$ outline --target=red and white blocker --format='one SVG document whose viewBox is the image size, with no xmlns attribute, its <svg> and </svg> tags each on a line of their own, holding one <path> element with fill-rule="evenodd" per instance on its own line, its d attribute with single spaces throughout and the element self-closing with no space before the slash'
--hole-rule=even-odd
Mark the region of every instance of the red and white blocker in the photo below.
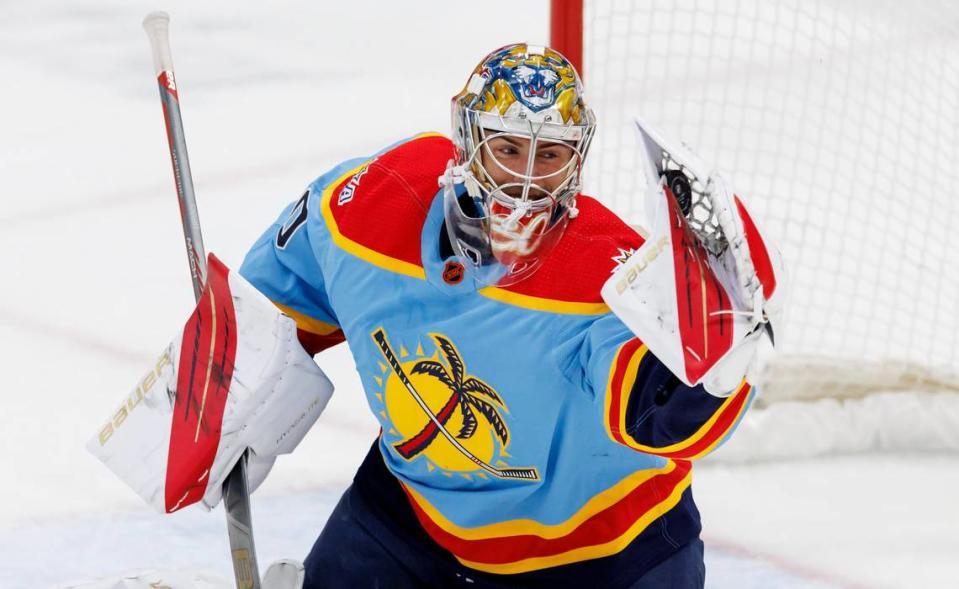
<svg viewBox="0 0 959 589">
<path fill-rule="evenodd" d="M 248 472 L 251 491 L 261 483 L 278 455 L 291 452 L 318 418 L 332 394 L 333 385 L 298 342 L 295 323 L 235 272 L 230 271 L 211 253 L 205 290 L 187 323 L 135 389 L 123 401 L 88 444 L 88 449 L 155 509 L 169 513 L 198 502 L 210 510 L 220 501 L 223 481 L 246 450 L 252 449 Z"/>
<path fill-rule="evenodd" d="M 773 325 L 779 326 L 783 268 L 778 251 L 764 237 L 739 197 L 732 193 L 718 173 L 706 174 L 700 160 L 683 145 L 670 145 L 645 123 L 637 120 L 644 172 L 649 185 L 645 204 L 650 233 L 642 246 L 621 265 L 604 285 L 601 296 L 611 309 L 669 370 L 690 387 L 702 383 L 710 394 L 724 397 L 737 389 L 753 364 L 762 334 L 773 337 Z M 704 229 L 694 229 L 665 180 L 663 167 L 668 160 L 674 169 L 682 169 L 693 185 L 703 188 L 699 197 L 715 219 L 710 236 Z M 714 248 L 706 248 L 710 239 Z"/>
</svg>

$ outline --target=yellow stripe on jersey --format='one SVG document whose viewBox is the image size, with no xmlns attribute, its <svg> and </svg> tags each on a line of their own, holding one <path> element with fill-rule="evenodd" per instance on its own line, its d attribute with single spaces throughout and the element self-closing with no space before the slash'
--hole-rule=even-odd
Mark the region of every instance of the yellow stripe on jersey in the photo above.
<svg viewBox="0 0 959 589">
<path fill-rule="evenodd" d="M 610 488 L 595 495 L 575 513 L 563 522 L 551 525 L 528 519 L 516 519 L 475 527 L 463 527 L 455 524 L 449 520 L 412 487 L 401 482 L 408 493 L 431 520 L 444 530 L 464 540 L 477 540 L 520 535 L 534 535 L 548 539 L 557 538 L 567 535 L 586 520 L 616 504 L 637 487 L 655 476 L 672 472 L 677 464 L 669 459 L 663 467 L 636 472 L 626 477 Z"/>
<path fill-rule="evenodd" d="M 285 314 L 294 319 L 298 328 L 304 331 L 317 335 L 324 336 L 329 335 L 340 329 L 339 326 L 321 321 L 307 315 L 273 300 L 273 304 Z"/>
<path fill-rule="evenodd" d="M 609 307 L 604 303 L 591 303 L 566 301 L 537 297 L 513 292 L 500 288 L 490 286 L 476 291 L 487 298 L 515 306 L 528 309 L 563 314 L 594 315 L 602 315 L 610 312 Z"/>
</svg>

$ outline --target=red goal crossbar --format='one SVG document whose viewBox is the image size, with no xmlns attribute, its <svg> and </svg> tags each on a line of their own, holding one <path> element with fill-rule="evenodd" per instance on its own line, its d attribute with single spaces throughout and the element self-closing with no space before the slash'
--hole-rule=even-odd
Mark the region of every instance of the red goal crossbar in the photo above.
<svg viewBox="0 0 959 589">
<path fill-rule="evenodd" d="M 550 0 L 550 44 L 551 48 L 563 54 L 575 67 L 582 79 L 584 77 L 583 64 L 583 0 Z"/>
</svg>

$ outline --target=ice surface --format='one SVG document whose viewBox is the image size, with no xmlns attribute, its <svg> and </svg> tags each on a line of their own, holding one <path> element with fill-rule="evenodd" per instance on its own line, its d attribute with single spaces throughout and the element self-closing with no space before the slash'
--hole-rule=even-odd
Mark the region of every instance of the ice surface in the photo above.
<svg viewBox="0 0 959 589">
<path fill-rule="evenodd" d="M 0 544 L 11 565 L 0 574 L 0 587 L 32 587 L 78 585 L 102 578 L 109 569 L 111 578 L 128 571 L 155 569 L 178 571 L 201 571 L 213 577 L 231 579 L 230 559 L 214 557 L 228 554 L 228 545 L 224 529 L 222 508 L 210 513 L 190 509 L 172 516 L 144 512 L 116 513 L 109 516 L 83 516 L 16 527 L 0 532 Z M 331 511 L 342 489 L 337 488 L 284 495 L 257 496 L 255 503 L 256 542 L 261 569 L 274 560 L 292 555 L 302 558 Z M 832 589 L 843 586 L 832 579 L 720 541 L 713 541 L 707 557 L 709 586 L 719 588 L 796 588 Z M 69 555 L 68 562 L 35 568 L 35 554 L 39 551 Z"/>
<path fill-rule="evenodd" d="M 187 137 L 207 248 L 236 268 L 248 246 L 305 184 L 338 160 L 374 151 L 402 136 L 448 127 L 448 100 L 487 50 L 520 39 L 545 40 L 547 3 L 492 0 L 477 8 L 449 2 L 186 2 L 37 1 L 0 4 L 0 188 L 0 362 L 5 390 L 0 428 L 0 588 L 58 586 L 138 568 L 202 569 L 231 578 L 223 513 L 192 510 L 173 516 L 156 515 L 83 449 L 124 393 L 134 386 L 193 306 L 157 92 L 141 17 L 151 10 L 167 9 Z M 959 487 L 959 460 L 952 456 L 863 456 L 774 465 L 705 465 L 696 472 L 696 494 L 704 516 L 710 587 L 948 587 L 959 577 L 959 515 L 950 490 Z M 295 455 L 283 458 L 253 501 L 260 565 L 278 557 L 303 557 L 377 431 L 366 406 L 346 347 L 325 352 L 319 359 L 339 388 L 325 414 Z"/>
</svg>

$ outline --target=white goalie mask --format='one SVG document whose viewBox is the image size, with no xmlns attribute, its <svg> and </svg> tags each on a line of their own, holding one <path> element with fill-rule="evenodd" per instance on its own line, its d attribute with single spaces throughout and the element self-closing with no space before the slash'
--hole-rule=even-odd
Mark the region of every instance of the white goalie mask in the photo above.
<svg viewBox="0 0 959 589">
<path fill-rule="evenodd" d="M 507 286 L 528 277 L 539 268 L 563 234 L 568 222 L 576 216 L 575 199 L 582 188 L 581 170 L 595 126 L 595 116 L 583 103 L 580 79 L 567 59 L 550 49 L 519 44 L 499 49 L 483 60 L 472 75 L 465 89 L 452 100 L 455 155 L 442 179 L 446 225 L 453 248 L 474 277 L 485 285 Z"/>
</svg>

